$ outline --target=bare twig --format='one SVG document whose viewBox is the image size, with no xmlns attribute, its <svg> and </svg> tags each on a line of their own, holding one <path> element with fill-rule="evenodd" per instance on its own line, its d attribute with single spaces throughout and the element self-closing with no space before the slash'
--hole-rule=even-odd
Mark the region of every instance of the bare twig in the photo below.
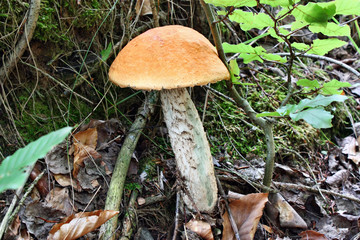
<svg viewBox="0 0 360 240">
<path fill-rule="evenodd" d="M 8 227 L 12 222 L 16 214 L 19 212 L 20 208 L 23 204 L 28 195 L 32 192 L 32 190 L 44 174 L 46 172 L 44 171 L 38 175 L 31 184 L 23 196 L 15 210 L 13 211 L 17 201 L 18 195 L 20 195 L 23 189 L 24 188 L 19 188 L 16 192 L 16 194 L 13 199 L 1 223 L 0 228 L 0 239 L 2 239 L 2 237 Z"/>
<path fill-rule="evenodd" d="M 285 183 L 277 182 L 273 182 L 273 183 L 276 187 L 284 189 L 288 189 L 293 190 L 293 189 L 300 190 L 312 192 L 320 194 L 320 192 L 318 188 L 316 187 L 311 187 L 300 184 Z M 353 196 L 346 195 L 342 194 L 336 192 L 323 189 L 321 189 L 321 193 L 323 194 L 330 195 L 346 199 L 353 201 L 360 204 L 360 199 Z"/>
<path fill-rule="evenodd" d="M 177 191 L 176 198 L 176 207 L 175 220 L 174 220 L 175 222 L 173 236 L 172 240 L 176 240 L 177 238 L 177 234 L 179 230 L 179 223 L 180 209 L 181 209 L 183 204 L 181 200 L 181 195 L 179 191 Z"/>
<path fill-rule="evenodd" d="M 159 18 L 157 10 L 157 5 L 156 7 L 155 2 L 154 0 L 150 0 L 150 3 L 153 17 L 154 23 L 154 27 L 158 27 L 160 26 L 159 23 Z"/>
<path fill-rule="evenodd" d="M 126 212 L 125 217 L 123 221 L 122 228 L 122 233 L 120 239 L 121 240 L 126 240 L 130 239 L 136 226 L 136 200 L 138 195 L 138 191 L 137 190 L 133 190 L 135 191 L 132 191 L 131 196 L 129 201 L 129 205 Z"/>
<path fill-rule="evenodd" d="M 116 162 L 107 196 L 105 207 L 106 210 L 119 210 L 122 197 L 125 180 L 127 171 L 129 167 L 130 161 L 135 148 L 142 131 L 148 119 L 154 110 L 154 106 L 158 100 L 158 92 L 150 92 L 147 97 L 144 103 L 140 109 L 136 118 L 130 129 L 128 134 L 118 155 L 118 158 Z M 100 232 L 99 239 L 115 239 L 114 233 L 117 227 L 118 218 L 113 218 L 108 221 L 101 227 Z"/>
<path fill-rule="evenodd" d="M 355 69 L 348 65 L 342 62 L 329 57 L 312 54 L 308 54 L 304 53 L 305 54 L 299 53 L 297 54 L 295 54 L 295 56 L 300 57 L 315 58 L 313 59 L 323 60 L 336 64 L 346 69 L 354 74 L 358 77 L 360 78 L 360 72 L 359 72 Z M 287 53 L 274 53 L 281 56 L 288 56 L 291 54 Z"/>
<path fill-rule="evenodd" d="M 263 129 L 265 135 L 267 147 L 267 155 L 266 162 L 265 175 L 263 180 L 263 184 L 269 187 L 271 184 L 273 171 L 274 167 L 275 151 L 274 136 L 273 138 L 272 124 L 264 118 L 257 118 L 256 113 L 250 105 L 248 101 L 240 96 L 240 95 L 234 87 L 231 81 L 226 82 L 229 92 L 239 107 L 241 107 L 254 123 L 255 123 Z M 218 28 L 211 9 L 209 5 L 202 0 L 200 1 L 205 11 L 210 27 L 219 56 L 223 63 L 228 67 L 226 60 L 219 33 Z"/>
<path fill-rule="evenodd" d="M 3 60 L 4 64 L 0 70 L 0 84 L 4 84 L 4 79 L 6 79 L 15 66 L 18 60 L 23 54 L 32 38 L 35 29 L 39 14 L 41 0 L 32 0 L 30 4 L 30 6 L 28 14 L 25 21 L 26 22 L 24 28 L 24 33 L 16 45 L 14 51 L 7 57 L 6 58 L 4 54 Z"/>
<path fill-rule="evenodd" d="M 229 206 L 227 199 L 224 199 L 225 204 L 228 214 L 230 223 L 231 223 L 232 228 L 234 232 L 235 238 L 238 240 L 240 240 L 240 237 L 236 222 L 235 221 L 232 214 L 231 208 Z M 220 194 L 225 198 L 226 198 L 226 196 L 221 184 L 221 183 L 217 176 L 216 177 L 217 183 Z"/>
</svg>

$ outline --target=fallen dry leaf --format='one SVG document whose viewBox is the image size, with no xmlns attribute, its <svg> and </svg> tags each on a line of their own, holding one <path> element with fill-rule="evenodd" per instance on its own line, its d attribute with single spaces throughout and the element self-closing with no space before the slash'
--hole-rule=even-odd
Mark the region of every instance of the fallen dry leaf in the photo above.
<svg viewBox="0 0 360 240">
<path fill-rule="evenodd" d="M 197 220 L 192 219 L 185 225 L 186 227 L 197 234 L 202 238 L 205 240 L 213 240 L 214 238 L 212 232 L 211 227 L 209 223 L 203 221 Z"/>
<path fill-rule="evenodd" d="M 97 136 L 98 138 L 97 129 L 95 128 L 89 128 L 85 130 L 77 133 L 73 135 L 74 141 L 72 148 L 71 147 L 74 157 L 74 165 L 73 174 L 74 178 L 76 178 L 80 168 L 84 167 L 84 163 L 83 163 L 86 158 L 91 157 L 95 159 L 101 158 L 101 155 L 95 150 L 97 145 Z"/>
<path fill-rule="evenodd" d="M 80 185 L 76 180 L 72 178 L 68 175 L 58 174 L 53 174 L 54 177 L 58 184 L 59 184 L 63 187 L 72 186 L 76 190 L 80 192 L 82 189 Z"/>
<path fill-rule="evenodd" d="M 66 188 L 62 188 L 54 187 L 56 188 L 52 189 L 46 197 L 45 201 L 45 205 L 63 212 L 64 213 L 68 216 L 75 211 L 77 210 L 72 208 L 72 201 L 69 196 L 69 190 Z"/>
<path fill-rule="evenodd" d="M 249 194 L 242 197 L 236 200 L 232 200 L 229 205 L 233 216 L 237 226 L 241 240 L 252 240 L 256 231 L 257 226 L 260 219 L 263 214 L 263 210 L 268 199 L 268 193 L 257 193 L 255 194 Z M 227 211 L 223 216 L 223 235 L 222 240 L 231 240 L 235 239 L 235 236 L 231 226 Z"/>
<path fill-rule="evenodd" d="M 142 16 L 152 14 L 151 3 L 150 5 L 150 0 L 137 0 L 137 1 L 135 6 L 136 14 Z"/>
<path fill-rule="evenodd" d="M 300 233 L 299 232 L 299 236 L 301 236 L 301 240 L 328 240 L 325 235 L 315 231 L 311 230 L 307 230 L 305 231 L 304 231 Z"/>
<path fill-rule="evenodd" d="M 300 228 L 304 229 L 308 228 L 306 223 L 302 218 L 286 200 L 284 199 L 280 193 L 269 194 L 269 199 L 270 205 L 269 203 L 266 207 L 267 212 L 274 216 L 278 217 L 279 221 L 281 227 L 292 228 Z"/>
<path fill-rule="evenodd" d="M 69 240 L 76 239 L 94 230 L 113 217 L 120 212 L 119 211 L 107 210 L 99 210 L 91 212 L 83 212 L 75 214 L 63 219 L 62 223 L 56 224 L 53 226 L 49 233 L 48 240 Z"/>
</svg>

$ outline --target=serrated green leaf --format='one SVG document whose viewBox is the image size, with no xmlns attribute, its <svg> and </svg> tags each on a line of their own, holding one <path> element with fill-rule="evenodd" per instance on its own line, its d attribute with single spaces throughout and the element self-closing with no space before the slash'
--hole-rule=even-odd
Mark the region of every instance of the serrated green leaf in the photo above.
<svg viewBox="0 0 360 240">
<path fill-rule="evenodd" d="M 26 167 L 34 164 L 39 158 L 43 158 L 54 146 L 58 144 L 66 138 L 71 131 L 73 127 L 66 127 L 59 130 L 50 133 L 29 144 L 25 147 L 18 150 L 12 155 L 5 158 L 2 162 L 0 166 L 0 192 L 1 192 L 7 189 L 15 189 L 20 187 L 24 184 L 28 177 L 25 173 Z"/>
<path fill-rule="evenodd" d="M 349 97 L 341 95 L 337 95 L 327 96 L 319 95 L 312 99 L 304 99 L 300 101 L 296 108 L 296 112 L 302 111 L 303 109 L 308 108 L 315 108 L 321 106 L 325 107 L 326 106 L 327 106 L 333 102 L 344 102 Z M 294 110 L 293 113 L 295 113 Z"/>
<path fill-rule="evenodd" d="M 112 43 L 110 43 L 107 48 L 103 50 L 100 52 L 101 58 L 104 62 L 105 61 L 109 58 L 112 48 Z"/>
<path fill-rule="evenodd" d="M 321 90 L 321 93 L 325 95 L 331 95 L 340 94 L 343 92 L 338 90 L 341 88 L 344 87 L 351 87 L 351 84 L 347 82 L 341 82 L 335 79 L 333 79 L 333 80 L 324 84 Z"/>
<path fill-rule="evenodd" d="M 312 47 L 308 52 L 309 54 L 324 55 L 328 53 L 330 51 L 334 49 L 345 45 L 347 42 L 334 38 L 330 38 L 332 39 L 317 39 L 313 41 Z"/>
<path fill-rule="evenodd" d="M 243 31 L 247 31 L 254 28 L 258 29 L 262 29 L 266 27 L 272 26 L 275 24 L 274 23 L 270 16 L 264 13 L 260 13 L 256 14 L 252 12 L 248 12 L 237 9 L 230 15 L 229 14 L 229 19 L 236 22 L 240 24 L 240 26 Z"/>
<path fill-rule="evenodd" d="M 315 23 L 321 23 L 326 24 L 328 20 L 332 18 L 335 15 L 336 11 L 336 6 L 334 2 L 320 3 L 315 3 L 311 2 L 306 5 L 301 5 L 296 8 L 292 11 L 292 15 L 296 18 L 297 21 L 300 21 L 305 22 L 310 24 Z"/>
<path fill-rule="evenodd" d="M 335 0 L 336 10 L 336 14 L 351 15 L 360 15 L 360 0 Z"/>
<path fill-rule="evenodd" d="M 319 32 L 327 36 L 350 36 L 350 27 L 347 25 L 341 26 L 336 24 L 332 22 L 330 22 L 325 25 L 323 24 L 312 24 L 309 26 L 309 30 L 315 33 L 319 33 Z"/>
<path fill-rule="evenodd" d="M 256 6 L 257 4 L 256 0 L 204 0 L 205 2 L 209 4 L 213 4 L 214 6 L 227 7 L 233 6 L 234 7 L 241 7 L 245 6 L 252 7 Z"/>
<path fill-rule="evenodd" d="M 317 80 L 301 79 L 296 82 L 296 84 L 299 86 L 306 87 L 310 90 L 313 90 L 320 87 L 320 85 Z"/>
<path fill-rule="evenodd" d="M 275 61 L 281 63 L 285 63 L 287 62 L 286 58 L 282 57 L 278 55 L 267 53 L 265 53 L 261 55 L 262 58 L 269 61 Z"/>
<path fill-rule="evenodd" d="M 297 49 L 301 51 L 307 51 L 311 46 L 308 45 L 304 43 L 298 43 L 296 42 L 291 44 L 292 47 Z"/>
<path fill-rule="evenodd" d="M 305 120 L 307 122 L 315 128 L 328 128 L 332 127 L 331 121 L 333 117 L 331 113 L 327 111 L 322 108 L 310 108 L 312 109 L 307 109 L 298 113 L 291 113 L 290 116 L 294 121 L 297 121 L 301 119 Z"/>
</svg>

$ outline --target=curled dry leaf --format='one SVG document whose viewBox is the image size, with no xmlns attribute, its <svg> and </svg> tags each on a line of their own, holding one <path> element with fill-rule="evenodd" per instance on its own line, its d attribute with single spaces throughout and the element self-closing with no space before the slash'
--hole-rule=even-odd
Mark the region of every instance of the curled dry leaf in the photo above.
<svg viewBox="0 0 360 240">
<path fill-rule="evenodd" d="M 328 239 L 324 234 L 311 230 L 307 230 L 305 231 L 304 231 L 300 233 L 299 232 L 299 236 L 301 236 L 301 240 L 328 240 Z"/>
<path fill-rule="evenodd" d="M 63 219 L 62 223 L 56 224 L 53 226 L 49 233 L 48 240 L 69 240 L 76 239 L 94 230 L 113 217 L 120 212 L 119 211 L 107 210 L 99 210 L 91 212 L 83 212 L 75 214 Z"/>
<path fill-rule="evenodd" d="M 101 158 L 101 156 L 96 150 L 98 134 L 96 128 L 89 128 L 85 130 L 77 133 L 73 136 L 74 140 L 74 142 L 72 146 L 72 150 L 74 157 L 74 163 L 73 176 L 76 178 L 80 168 L 84 166 L 84 163 L 83 163 L 86 158 L 91 157 L 95 159 Z"/>
<path fill-rule="evenodd" d="M 197 234 L 202 238 L 205 240 L 213 240 L 214 238 L 212 233 L 210 224 L 206 222 L 192 219 L 185 225 L 186 227 Z"/>
<path fill-rule="evenodd" d="M 256 194 L 249 194 L 242 197 L 236 200 L 232 200 L 229 205 L 230 208 L 239 232 L 240 238 L 242 240 L 252 240 L 254 237 L 258 223 L 263 213 L 263 210 L 268 199 L 268 193 L 258 193 Z M 231 240 L 235 239 L 235 236 L 231 226 L 227 211 L 223 216 L 223 235 L 222 240 Z"/>
</svg>

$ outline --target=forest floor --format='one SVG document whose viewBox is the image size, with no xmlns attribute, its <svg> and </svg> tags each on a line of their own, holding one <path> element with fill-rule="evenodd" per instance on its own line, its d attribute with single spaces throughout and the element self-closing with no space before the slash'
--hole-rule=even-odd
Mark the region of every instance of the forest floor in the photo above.
<svg viewBox="0 0 360 240">
<path fill-rule="evenodd" d="M 266 147 L 264 134 L 237 105 L 217 92 L 228 93 L 224 83 L 211 84 L 211 88 L 197 87 L 189 89 L 198 110 L 210 143 L 219 188 L 225 192 L 218 195 L 218 203 L 213 213 L 203 214 L 187 209 L 182 200 L 182 180 L 178 175 L 167 131 L 160 108 L 156 107 L 141 136 L 131 159 L 123 192 L 123 198 L 118 215 L 119 227 L 115 234 L 117 239 L 211 239 L 235 239 L 225 213 L 228 201 L 243 240 L 254 234 L 254 239 L 336 239 L 351 240 L 360 239 L 360 150 L 359 81 L 357 77 L 338 65 L 320 59 L 296 58 L 295 79 L 317 77 L 325 82 L 334 79 L 350 83 L 354 86 L 343 90 L 350 100 L 332 105 L 334 116 L 332 129 L 319 130 L 302 121 L 293 122 L 289 119 L 280 119 L 274 126 L 276 161 L 270 193 L 264 194 L 269 189 L 261 184 L 265 169 Z M 44 175 L 24 201 L 3 239 L 46 239 L 55 224 L 76 213 L 93 212 L 92 216 L 101 217 L 118 154 L 141 105 L 148 93 L 129 89 L 120 89 L 108 81 L 107 73 L 116 53 L 132 38 L 150 28 L 152 21 L 151 15 L 138 16 L 126 6 L 119 16 L 113 12 L 108 17 L 108 3 L 79 1 L 79 6 L 59 6 L 53 1 L 47 1 L 41 11 L 41 23 L 27 49 L 5 81 L 0 81 L 0 158 L 4 159 L 15 151 L 45 134 L 65 126 L 77 126 L 71 136 L 38 161 L 23 192 L 18 197 L 12 189 L 0 194 L 0 220 L 5 216 L 13 199 L 21 199 L 33 180 L 44 170 Z M 251 84 L 236 86 L 257 112 L 275 110 L 271 103 L 286 96 L 283 86 L 286 80 L 284 67 L 269 63 L 252 63 L 242 66 L 241 78 Z M 190 7 L 181 1 L 171 16 L 160 11 L 160 23 L 165 26 L 170 22 L 186 25 L 192 20 L 192 25 L 206 36 L 210 36 L 206 20 L 198 15 L 187 15 L 185 10 Z M 327 56 L 345 63 L 353 69 L 360 69 L 359 55 L 350 43 L 332 52 Z M 2 53 L 13 50 L 9 42 L 17 42 L 15 37 L 6 40 L 0 39 Z M 99 230 L 95 228 L 81 239 L 98 239 Z M 11 11 L 25 12 L 26 7 L 15 5 Z M 262 39 L 259 44 L 274 46 L 270 39 Z M 76 139 L 84 144 L 86 150 L 77 150 Z M 74 217 L 80 221 L 90 221 L 90 216 Z M 87 225 L 82 222 L 86 229 L 93 229 L 93 224 Z M 100 24 L 105 15 L 110 20 Z M 72 162 L 80 159 L 80 167 Z M 100 10 L 86 12 L 92 7 Z M 66 16 L 75 17 L 72 22 Z M 86 21 L 92 13 L 91 22 Z M 122 31 L 123 26 L 129 31 Z"/>
</svg>

